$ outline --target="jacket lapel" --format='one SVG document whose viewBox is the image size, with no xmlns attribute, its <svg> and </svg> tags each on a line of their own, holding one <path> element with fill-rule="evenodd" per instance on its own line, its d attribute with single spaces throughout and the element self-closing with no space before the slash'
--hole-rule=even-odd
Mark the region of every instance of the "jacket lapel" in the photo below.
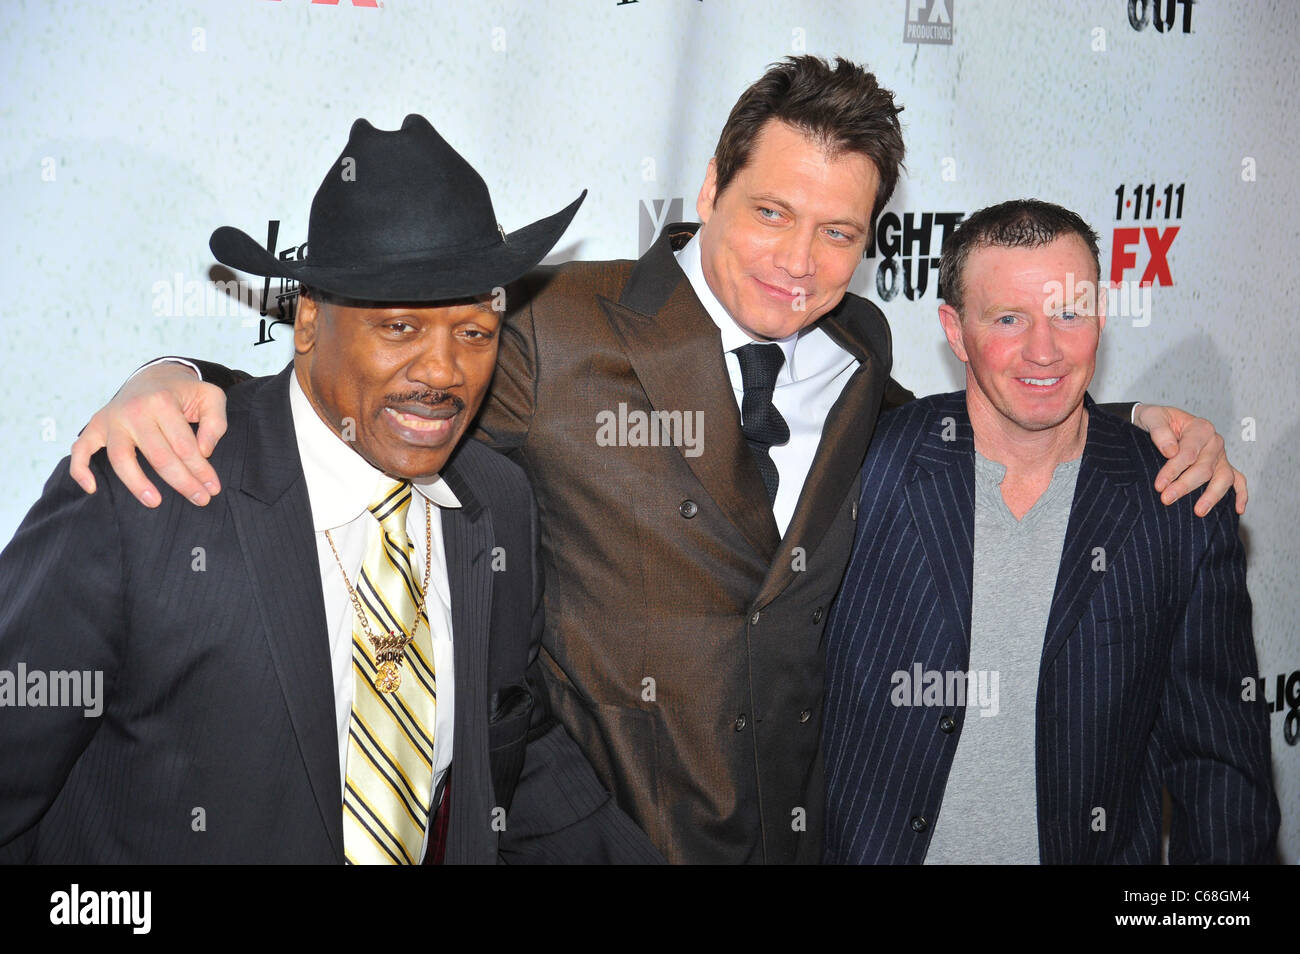
<svg viewBox="0 0 1300 954">
<path fill-rule="evenodd" d="M 756 605 L 761 606 L 776 598 L 795 576 L 795 562 L 789 555 L 792 547 L 799 546 L 811 557 L 859 476 L 881 404 L 887 373 L 858 327 L 843 315 L 842 306 L 820 319 L 820 327 L 859 361 L 859 367 L 849 379 L 826 419 L 816 453 L 782 544 L 783 557 L 772 564 Z"/>
<path fill-rule="evenodd" d="M 228 490 L 228 504 L 252 582 L 252 596 L 258 608 L 296 738 L 321 817 L 339 861 L 343 860 L 342 819 L 334 698 L 327 625 L 310 506 L 290 411 L 289 393 L 292 365 L 251 394 L 241 486 Z"/>
<path fill-rule="evenodd" d="M 964 392 L 956 392 L 952 399 L 942 404 L 928 425 L 924 439 L 908 463 L 904 476 L 907 501 L 939 594 L 939 602 L 948 632 L 969 648 L 972 596 L 974 500 L 974 454 L 973 435 L 965 407 Z"/>
<path fill-rule="evenodd" d="M 461 503 L 461 507 L 442 509 L 442 525 L 451 603 L 456 702 L 453 747 L 454 779 L 445 860 L 449 864 L 495 861 L 496 845 L 490 825 L 492 802 L 488 731 L 487 670 L 492 598 L 492 573 L 489 555 L 494 541 L 491 512 L 482 505 L 456 466 L 454 457 L 442 470 L 443 479 Z"/>
<path fill-rule="evenodd" d="M 771 563 L 779 543 L 779 533 L 770 508 L 753 504 L 766 499 L 766 489 L 740 427 L 740 419 L 722 351 L 721 336 L 674 259 L 671 240 L 690 234 L 678 226 L 668 226 L 656 244 L 636 265 L 618 302 L 601 298 L 602 307 L 655 411 L 704 411 L 706 453 L 693 457 L 681 455 L 714 501 L 765 562 Z"/>
<path fill-rule="evenodd" d="M 1087 396 L 1084 403 L 1089 412 L 1088 433 L 1079 472 L 1046 634 L 1040 672 L 1045 672 L 1050 662 L 1065 643 L 1105 573 L 1097 561 L 1102 558 L 1107 566 L 1113 562 L 1130 533 L 1137 516 L 1137 505 L 1132 496 L 1133 486 L 1140 476 L 1128 453 L 1121 424 L 1111 419 Z"/>
</svg>

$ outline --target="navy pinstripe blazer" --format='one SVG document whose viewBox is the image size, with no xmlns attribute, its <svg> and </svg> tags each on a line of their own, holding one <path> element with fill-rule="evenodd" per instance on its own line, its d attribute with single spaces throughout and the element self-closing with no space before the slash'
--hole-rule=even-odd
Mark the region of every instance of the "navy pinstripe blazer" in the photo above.
<svg viewBox="0 0 1300 954">
<path fill-rule="evenodd" d="M 1089 397 L 1089 426 L 1041 657 L 1036 704 L 1037 825 L 1041 863 L 1160 863 L 1162 786 L 1172 798 L 1171 862 L 1272 862 L 1279 815 L 1272 785 L 1267 715 L 1261 703 L 1242 701 L 1243 680 L 1257 673 L 1243 551 L 1230 498 L 1203 519 L 1195 517 L 1190 496 L 1165 508 L 1150 484 L 1163 461 L 1142 432 L 1097 410 Z M 920 863 L 926 854 L 963 724 L 964 707 L 892 705 L 891 675 L 920 663 L 925 670 L 965 671 L 969 658 L 974 497 L 974 447 L 963 391 L 916 401 L 882 416 L 863 470 L 859 520 L 851 562 L 829 624 L 825 736 L 827 803 L 826 861 L 841 863 Z"/>
</svg>

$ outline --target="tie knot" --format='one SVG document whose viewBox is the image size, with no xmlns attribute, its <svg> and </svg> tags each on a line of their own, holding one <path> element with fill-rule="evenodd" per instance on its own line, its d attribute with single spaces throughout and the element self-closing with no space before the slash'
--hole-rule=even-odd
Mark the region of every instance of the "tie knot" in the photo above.
<svg viewBox="0 0 1300 954">
<path fill-rule="evenodd" d="M 785 360 L 784 350 L 778 345 L 753 343 L 742 346 L 734 351 L 740 363 L 743 387 L 745 391 L 760 390 L 770 392 L 774 389 L 777 375 Z"/>
<path fill-rule="evenodd" d="M 411 501 L 411 484 L 407 481 L 384 479 L 377 490 L 376 496 L 369 509 L 386 533 L 404 538 L 407 512 Z"/>
</svg>

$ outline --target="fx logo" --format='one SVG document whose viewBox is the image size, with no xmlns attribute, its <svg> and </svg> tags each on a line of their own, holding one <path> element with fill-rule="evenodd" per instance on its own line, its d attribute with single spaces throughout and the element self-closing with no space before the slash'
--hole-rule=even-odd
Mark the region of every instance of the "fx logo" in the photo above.
<svg viewBox="0 0 1300 954">
<path fill-rule="evenodd" d="M 1137 268 L 1137 249 L 1145 245 L 1149 253 L 1145 267 L 1139 280 L 1140 285 L 1174 285 L 1167 256 L 1181 227 L 1173 225 L 1163 229 L 1155 226 L 1116 227 L 1113 232 L 1110 279 L 1112 283 L 1123 282 L 1126 271 Z M 1162 191 L 1154 184 L 1138 184 L 1130 190 L 1124 184 L 1115 189 L 1117 221 L 1128 219 L 1137 222 L 1162 220 L 1171 222 L 1182 218 L 1185 183 L 1168 183 Z"/>
<path fill-rule="evenodd" d="M 639 230 L 638 257 L 647 251 L 659 235 L 665 225 L 669 223 L 683 221 L 684 198 L 678 197 L 670 199 L 641 200 L 639 206 Z"/>
<path fill-rule="evenodd" d="M 1140 246 L 1144 241 L 1150 252 L 1148 261 L 1138 284 L 1148 285 L 1153 284 L 1170 286 L 1174 284 L 1167 259 L 1169 250 L 1180 228 L 1173 226 L 1162 231 L 1155 227 L 1131 228 L 1118 228 L 1114 230 L 1111 258 L 1111 283 L 1123 282 L 1125 271 L 1136 268 L 1138 252 L 1129 250 L 1133 246 Z"/>
<path fill-rule="evenodd" d="M 953 0 L 906 0 L 906 14 L 904 42 L 949 45 L 953 44 L 952 21 Z"/>
</svg>

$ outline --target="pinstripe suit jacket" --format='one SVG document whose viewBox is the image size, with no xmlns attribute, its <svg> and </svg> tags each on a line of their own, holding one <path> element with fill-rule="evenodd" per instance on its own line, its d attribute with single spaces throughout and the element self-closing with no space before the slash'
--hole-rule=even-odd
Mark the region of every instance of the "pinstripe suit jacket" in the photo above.
<svg viewBox="0 0 1300 954">
<path fill-rule="evenodd" d="M 288 401 L 290 367 L 277 376 L 244 381 L 229 391 L 229 432 L 212 457 L 225 491 L 204 509 L 168 493 L 157 510 L 143 509 L 111 479 L 102 451 L 93 461 L 99 492 L 85 496 L 60 465 L 0 559 L 0 670 L 102 670 L 106 700 L 99 718 L 85 718 L 80 707 L 0 709 L 0 860 L 52 863 L 213 862 L 343 862 L 343 840 L 334 695 L 316 544 Z M 464 441 L 441 473 L 463 506 L 443 511 L 442 522 L 451 593 L 456 691 L 452 796 L 445 857 L 447 862 L 652 860 L 657 857 L 643 834 L 618 810 L 564 730 L 548 718 L 535 667 L 542 629 L 540 572 L 535 558 L 536 518 L 531 494 L 520 468 L 474 441 Z M 505 567 L 492 566 L 495 546 L 506 553 Z"/>
<path fill-rule="evenodd" d="M 1267 715 L 1261 704 L 1242 702 L 1242 679 L 1257 673 L 1243 555 L 1230 502 L 1197 519 L 1189 497 L 1165 508 L 1150 485 L 1163 460 L 1140 430 L 1096 411 L 1089 398 L 1089 425 L 1040 662 L 1036 709 L 1037 830 L 1042 863 L 1159 863 L 1161 852 L 1162 785 L 1172 797 L 1171 862 L 1271 862 L 1279 817 L 1271 781 Z M 969 657 L 974 501 L 974 445 L 962 391 L 920 400 L 881 417 L 863 472 L 860 516 L 851 563 L 829 623 L 825 742 L 827 782 L 827 861 L 844 863 L 919 863 L 924 859 L 962 729 L 964 707 L 891 704 L 891 674 L 910 670 L 964 671 Z"/>
</svg>

